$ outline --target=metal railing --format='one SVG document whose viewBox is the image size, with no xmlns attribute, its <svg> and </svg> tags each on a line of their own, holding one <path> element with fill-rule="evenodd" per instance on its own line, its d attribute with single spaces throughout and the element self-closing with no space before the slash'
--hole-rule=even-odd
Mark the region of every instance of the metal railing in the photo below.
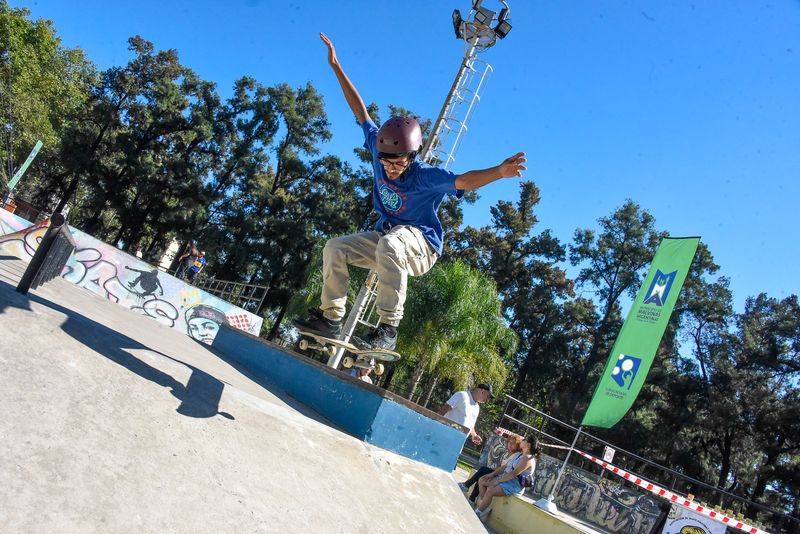
<svg viewBox="0 0 800 534">
<path fill-rule="evenodd" d="M 230 281 L 217 279 L 212 277 L 196 280 L 194 286 L 222 299 L 245 310 L 258 314 L 260 310 L 267 293 L 267 286 Z"/>
<path fill-rule="evenodd" d="M 769 507 L 752 501 L 659 464 L 588 433 L 582 430 L 575 448 L 589 452 L 600 458 L 603 456 L 603 447 L 612 447 L 615 451 L 613 464 L 664 484 L 669 480 L 669 489 L 687 495 L 692 494 L 696 500 L 703 499 L 721 510 L 730 510 L 734 513 L 745 514 L 746 508 L 759 510 L 759 521 L 770 526 L 771 531 L 784 533 L 800 533 L 800 519 Z M 533 431 L 543 443 L 568 447 L 578 428 L 560 420 L 509 395 L 505 395 L 507 400 L 497 426 L 511 430 L 523 435 Z M 602 469 L 578 456 L 572 455 L 570 463 L 587 471 L 597 472 Z M 557 456 L 560 452 L 550 452 L 550 456 Z M 553 430 L 552 425 L 558 426 Z"/>
</svg>

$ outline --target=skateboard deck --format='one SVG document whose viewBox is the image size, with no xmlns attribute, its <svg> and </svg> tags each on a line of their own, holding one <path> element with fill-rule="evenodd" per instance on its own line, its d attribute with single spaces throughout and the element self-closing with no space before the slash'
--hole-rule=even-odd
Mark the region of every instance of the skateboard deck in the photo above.
<svg viewBox="0 0 800 534">
<path fill-rule="evenodd" d="M 300 340 L 300 349 L 305 350 L 309 348 L 325 351 L 331 356 L 336 353 L 336 349 L 341 348 L 355 355 L 359 360 L 364 359 L 368 360 L 373 359 L 388 362 L 396 362 L 402 357 L 396 352 L 383 349 L 369 349 L 363 350 L 358 348 L 351 343 L 318 335 L 310 332 L 299 330 L 300 335 L 304 338 Z M 362 365 L 355 365 L 361 367 L 367 367 Z M 313 338 L 314 342 L 310 342 Z"/>
</svg>

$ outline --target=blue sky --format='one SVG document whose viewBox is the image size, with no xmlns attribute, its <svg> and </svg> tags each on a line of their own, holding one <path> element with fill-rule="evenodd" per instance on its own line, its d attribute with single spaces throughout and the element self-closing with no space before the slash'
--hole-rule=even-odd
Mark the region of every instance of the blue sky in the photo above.
<svg viewBox="0 0 800 534">
<path fill-rule="evenodd" d="M 778 299 L 799 292 L 794 275 L 800 256 L 794 230 L 800 184 L 800 0 L 615 1 L 509 0 L 513 29 L 507 38 L 481 55 L 495 68 L 453 167 L 456 172 L 493 165 L 520 149 L 529 155 L 527 178 L 535 181 L 541 190 L 539 231 L 549 227 L 563 242 L 569 242 L 576 228 L 594 227 L 629 197 L 656 216 L 657 226 L 675 236 L 700 235 L 731 282 L 737 311 L 742 309 L 745 298 L 763 291 Z M 234 79 L 247 74 L 268 85 L 283 82 L 298 86 L 310 81 L 324 94 L 334 137 L 324 150 L 347 158 L 362 139 L 330 69 L 318 33 L 323 30 L 335 43 L 341 62 L 366 101 L 401 105 L 435 119 L 460 63 L 464 45 L 454 38 L 450 18 L 453 8 L 468 12 L 468 0 L 412 0 L 390 3 L 359 1 L 139 1 L 135 3 L 63 0 L 11 1 L 11 5 L 29 7 L 34 17 L 52 18 L 65 46 L 80 46 L 100 68 L 124 64 L 130 59 L 125 40 L 138 33 L 160 48 L 177 48 L 182 62 L 216 84 L 223 97 L 229 94 Z M 518 181 L 508 180 L 482 188 L 480 203 L 465 208 L 467 223 L 481 226 L 489 221 L 489 207 L 500 199 L 517 199 Z M 499 10 L 500 1 L 484 0 L 484 6 Z"/>
</svg>

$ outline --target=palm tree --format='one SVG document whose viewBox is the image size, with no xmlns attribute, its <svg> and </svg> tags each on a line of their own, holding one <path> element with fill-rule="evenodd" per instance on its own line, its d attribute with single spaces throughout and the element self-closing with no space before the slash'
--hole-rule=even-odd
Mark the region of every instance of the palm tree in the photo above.
<svg viewBox="0 0 800 534">
<path fill-rule="evenodd" d="M 437 264 L 428 274 L 410 280 L 404 319 L 400 326 L 397 351 L 404 356 L 400 364 L 409 376 L 405 396 L 411 400 L 425 372 L 430 375 L 426 400 L 437 383 L 449 379 L 456 388 L 464 388 L 473 383 L 485 381 L 501 386 L 509 373 L 502 356 L 513 354 L 518 339 L 501 315 L 501 305 L 494 281 L 461 262 Z"/>
</svg>

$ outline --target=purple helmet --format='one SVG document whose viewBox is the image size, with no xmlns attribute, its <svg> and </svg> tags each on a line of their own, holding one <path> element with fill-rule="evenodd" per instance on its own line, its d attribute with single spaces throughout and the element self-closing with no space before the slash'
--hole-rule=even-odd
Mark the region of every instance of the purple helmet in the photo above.
<svg viewBox="0 0 800 534">
<path fill-rule="evenodd" d="M 416 119 L 406 116 L 402 116 L 391 118 L 384 123 L 378 131 L 377 142 L 377 150 L 382 153 L 391 154 L 404 154 L 417 152 L 422 146 L 422 134 L 420 126 Z"/>
</svg>

